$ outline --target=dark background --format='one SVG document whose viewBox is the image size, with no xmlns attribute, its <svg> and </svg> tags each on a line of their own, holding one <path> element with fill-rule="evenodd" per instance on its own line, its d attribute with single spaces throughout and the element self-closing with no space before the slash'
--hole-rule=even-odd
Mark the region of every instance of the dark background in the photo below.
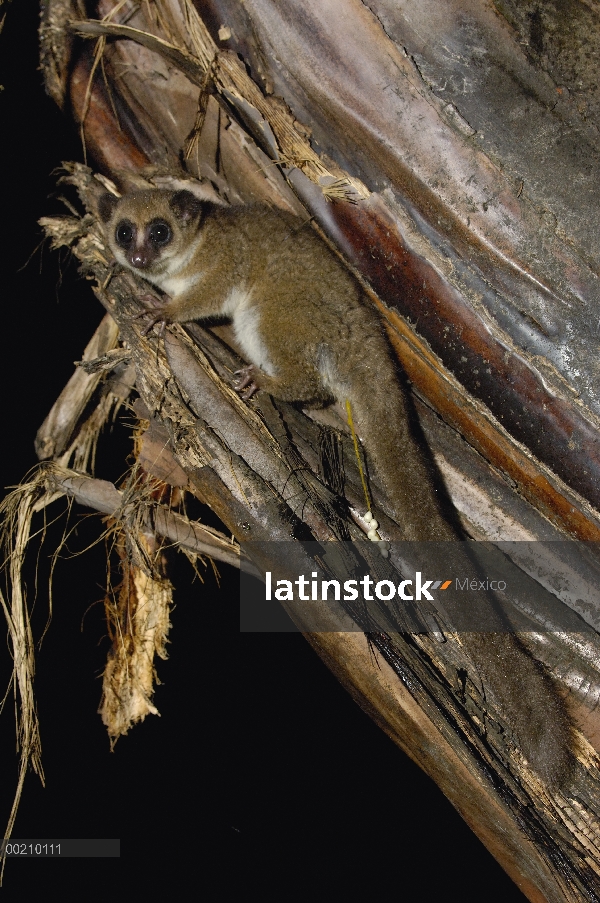
<svg viewBox="0 0 600 903">
<path fill-rule="evenodd" d="M 157 663 L 160 685 L 154 698 L 162 717 L 149 717 L 119 741 L 113 754 L 97 710 L 107 646 L 102 606 L 106 558 L 102 544 L 72 558 L 65 554 L 55 570 L 53 618 L 37 657 L 36 690 L 41 726 L 46 788 L 33 773 L 28 775 L 13 837 L 18 838 L 121 838 L 121 860 L 8 861 L 2 893 L 23 899 L 51 881 L 65 896 L 110 893 L 119 899 L 150 886 L 156 893 L 215 887 L 215 897 L 228 897 L 235 886 L 281 900 L 300 895 L 358 898 L 388 893 L 406 899 L 479 901 L 482 896 L 510 901 L 524 899 L 437 789 L 360 710 L 299 635 L 238 633 L 238 573 L 221 567 L 220 590 L 209 568 L 201 585 L 181 555 L 172 562 L 171 578 L 177 587 L 168 661 Z M 38 217 L 60 211 L 52 170 L 64 159 L 83 159 L 76 131 L 43 92 L 37 57 L 37 3 L 33 0 L 9 3 L 6 25 L 0 39 L 0 95 L 2 207 L 1 247 L 3 306 L 2 402 L 3 426 L 0 487 L 17 485 L 35 463 L 34 436 L 103 314 L 87 285 L 77 278 L 76 264 L 42 246 Z M 0 823 L 7 819 L 17 778 L 12 697 L 10 693 L 0 720 Z M 102 438 L 96 475 L 115 480 L 124 472 L 131 447 L 128 428 L 121 424 Z M 50 530 L 39 556 L 40 579 L 34 614 L 35 636 L 40 637 L 48 616 L 47 576 L 50 556 L 62 533 L 64 518 Z M 100 519 L 79 509 L 71 516 L 70 552 L 81 551 L 100 534 Z M 1 693 L 11 677 L 8 643 L 0 658 Z M 27 567 L 30 599 L 34 594 L 35 544 Z"/>
</svg>

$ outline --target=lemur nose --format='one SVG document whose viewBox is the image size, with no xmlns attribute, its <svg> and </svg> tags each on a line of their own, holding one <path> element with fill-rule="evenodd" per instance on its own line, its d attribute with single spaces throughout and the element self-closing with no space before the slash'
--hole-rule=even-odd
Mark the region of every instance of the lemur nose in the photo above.
<svg viewBox="0 0 600 903">
<path fill-rule="evenodd" d="M 149 261 L 148 255 L 143 251 L 138 250 L 133 253 L 131 257 L 131 264 L 136 268 L 147 268 Z"/>
</svg>

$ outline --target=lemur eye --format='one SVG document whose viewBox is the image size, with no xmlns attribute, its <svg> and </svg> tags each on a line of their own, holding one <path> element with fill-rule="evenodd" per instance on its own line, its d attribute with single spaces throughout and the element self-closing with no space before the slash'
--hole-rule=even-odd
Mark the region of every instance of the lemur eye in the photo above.
<svg viewBox="0 0 600 903">
<path fill-rule="evenodd" d="M 117 226 L 115 232 L 116 243 L 123 247 L 127 247 L 133 242 L 134 232 L 132 225 L 125 221 L 121 221 Z"/>
<path fill-rule="evenodd" d="M 149 238 L 152 243 L 156 245 L 166 245 L 171 239 L 172 235 L 170 226 L 165 221 L 158 221 L 151 224 L 149 230 Z"/>
</svg>

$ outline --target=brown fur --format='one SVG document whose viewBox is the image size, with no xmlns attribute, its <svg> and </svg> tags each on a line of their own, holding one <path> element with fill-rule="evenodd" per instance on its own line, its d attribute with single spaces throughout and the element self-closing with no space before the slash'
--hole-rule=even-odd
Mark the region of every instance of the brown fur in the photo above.
<svg viewBox="0 0 600 903">
<path fill-rule="evenodd" d="M 285 401 L 312 403 L 350 400 L 354 419 L 385 490 L 391 511 L 408 540 L 457 540 L 463 538 L 442 514 L 435 473 L 411 427 L 410 406 L 379 318 L 365 300 L 359 285 L 309 227 L 294 217 L 263 207 L 220 208 L 197 200 L 190 192 L 147 191 L 129 195 L 118 201 L 107 196 L 99 206 L 116 260 L 163 290 L 168 296 L 154 320 L 184 322 L 219 315 L 231 316 L 238 340 L 251 364 L 254 385 Z M 496 633 L 462 634 L 463 643 L 519 739 L 524 753 L 536 770 L 549 784 L 565 784 L 571 768 L 569 716 L 551 678 L 498 617 Z M 167 224 L 171 239 L 162 246 L 152 240 L 151 224 Z M 125 223 L 133 235 L 126 248 L 117 241 L 118 229 Z"/>
</svg>

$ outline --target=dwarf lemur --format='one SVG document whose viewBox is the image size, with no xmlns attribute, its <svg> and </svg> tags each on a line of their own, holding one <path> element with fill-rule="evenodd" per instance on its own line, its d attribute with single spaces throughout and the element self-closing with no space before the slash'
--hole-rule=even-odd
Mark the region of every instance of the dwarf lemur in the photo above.
<svg viewBox="0 0 600 903">
<path fill-rule="evenodd" d="M 408 540 L 457 541 L 463 537 L 442 512 L 436 475 L 412 429 L 409 402 L 379 317 L 366 299 L 359 284 L 310 226 L 291 215 L 262 206 L 223 207 L 201 200 L 189 191 L 148 190 L 131 193 L 120 199 L 106 193 L 99 202 L 99 214 L 106 226 L 109 244 L 116 261 L 160 289 L 166 296 L 147 312 L 151 323 L 185 322 L 218 316 L 230 318 L 238 345 L 251 365 L 244 371 L 241 385 L 247 396 L 259 388 L 285 401 L 322 404 L 328 401 L 350 402 L 353 418 L 384 489 L 391 511 Z M 461 637 L 483 680 L 494 694 L 512 727 L 530 764 L 549 784 L 564 784 L 571 767 L 571 725 L 566 706 L 544 667 L 532 658 L 515 635 L 503 631 Z"/>
</svg>

